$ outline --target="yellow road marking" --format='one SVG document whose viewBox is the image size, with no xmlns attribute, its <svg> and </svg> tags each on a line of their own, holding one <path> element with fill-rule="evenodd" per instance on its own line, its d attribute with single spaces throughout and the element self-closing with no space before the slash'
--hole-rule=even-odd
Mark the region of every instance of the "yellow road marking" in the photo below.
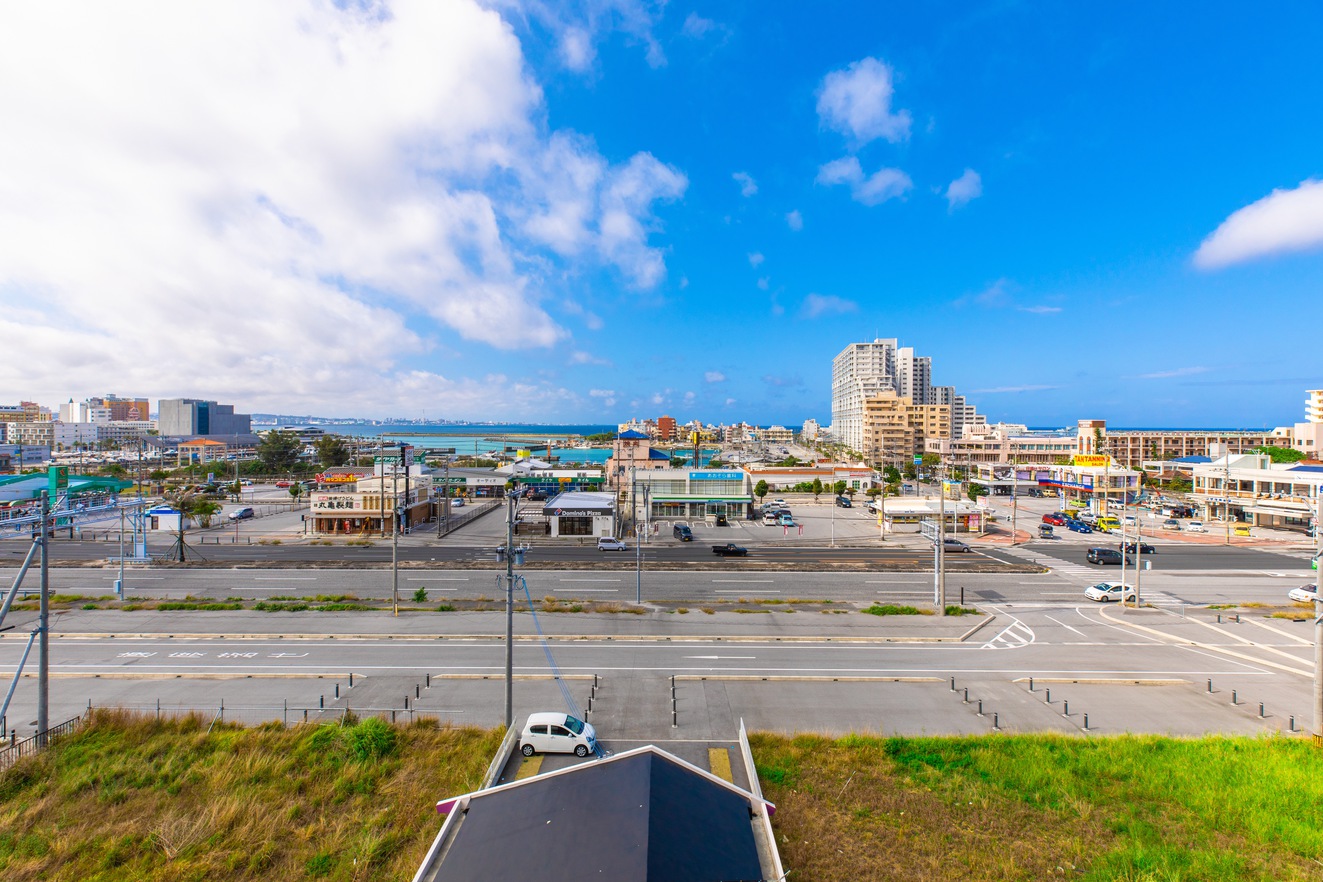
<svg viewBox="0 0 1323 882">
<path fill-rule="evenodd" d="M 730 759 L 729 748 L 708 748 L 710 770 L 713 774 L 730 783 L 734 783 L 733 780 Z"/>
<path fill-rule="evenodd" d="M 539 772 L 543 761 L 543 755 L 534 755 L 536 756 L 524 758 L 516 775 L 515 780 L 522 780 L 536 776 Z"/>
</svg>

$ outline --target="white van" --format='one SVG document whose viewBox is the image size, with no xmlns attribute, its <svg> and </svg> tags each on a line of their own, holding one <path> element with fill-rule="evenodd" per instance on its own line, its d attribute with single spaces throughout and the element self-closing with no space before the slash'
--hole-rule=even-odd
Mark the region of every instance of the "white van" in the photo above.
<svg viewBox="0 0 1323 882">
<path fill-rule="evenodd" d="M 524 756 L 532 756 L 536 753 L 572 753 L 581 758 L 597 751 L 596 729 L 590 724 L 564 713 L 554 712 L 540 712 L 529 715 L 520 738 L 520 750 Z"/>
</svg>

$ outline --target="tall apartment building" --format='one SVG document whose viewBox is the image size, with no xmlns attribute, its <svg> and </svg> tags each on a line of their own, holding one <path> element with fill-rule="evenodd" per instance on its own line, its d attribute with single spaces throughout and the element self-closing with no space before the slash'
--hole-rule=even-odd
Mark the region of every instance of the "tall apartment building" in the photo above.
<svg viewBox="0 0 1323 882">
<path fill-rule="evenodd" d="M 915 404 L 910 398 L 897 395 L 892 389 L 865 400 L 863 416 L 863 436 L 860 448 L 867 462 L 902 467 L 916 455 L 923 453 L 928 439 L 944 439 L 950 437 L 950 406 L 939 404 Z"/>
<path fill-rule="evenodd" d="M 1312 423 L 1323 423 L 1323 389 L 1317 390 L 1309 390 L 1307 393 L 1309 397 L 1306 402 L 1306 421 Z"/>
<path fill-rule="evenodd" d="M 34 422 L 49 421 L 54 417 L 48 409 L 43 408 L 35 402 L 24 401 L 17 405 L 0 405 L 0 422 Z"/>
<path fill-rule="evenodd" d="M 1107 453 L 1120 464 L 1133 469 L 1141 469 L 1144 461 L 1167 460 L 1192 456 L 1222 455 L 1222 450 L 1238 456 L 1258 447 L 1273 446 L 1288 447 L 1292 445 L 1292 433 L 1278 430 L 1257 431 L 1177 430 L 1108 430 L 1104 420 L 1079 420 L 1078 424 L 1076 452 L 1082 454 Z M 1103 447 L 1098 449 L 1099 438 Z"/>
<path fill-rule="evenodd" d="M 251 416 L 247 414 L 235 414 L 233 405 L 221 405 L 214 401 L 191 399 L 161 399 L 159 406 L 159 432 L 165 436 L 198 436 L 247 434 L 251 432 Z"/>
<path fill-rule="evenodd" d="M 912 347 L 899 347 L 897 338 L 878 338 L 872 342 L 851 344 L 834 358 L 832 374 L 832 431 L 834 438 L 849 447 L 864 452 L 864 418 L 865 402 L 886 392 L 893 392 L 897 397 L 908 399 L 914 406 L 939 405 L 948 408 L 950 416 L 949 437 L 958 437 L 964 426 L 982 423 L 985 419 L 951 386 L 932 386 L 931 357 L 916 355 Z"/>
<path fill-rule="evenodd" d="M 150 407 L 148 399 L 130 398 L 123 398 L 113 395 L 108 395 L 98 398 L 88 398 L 88 404 L 107 409 L 110 415 L 109 420 L 116 421 L 135 422 L 146 421 L 150 419 Z"/>
<path fill-rule="evenodd" d="M 663 415 L 657 419 L 656 423 L 657 431 L 657 438 L 662 441 L 671 441 L 676 439 L 676 421 L 668 415 Z"/>
</svg>

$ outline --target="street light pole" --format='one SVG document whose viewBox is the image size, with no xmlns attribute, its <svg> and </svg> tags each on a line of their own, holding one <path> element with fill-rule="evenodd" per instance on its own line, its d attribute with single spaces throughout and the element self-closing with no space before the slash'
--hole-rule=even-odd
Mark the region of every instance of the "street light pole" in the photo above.
<svg viewBox="0 0 1323 882">
<path fill-rule="evenodd" d="M 508 732 L 513 726 L 513 597 L 514 529 L 516 498 L 513 487 L 508 493 L 507 536 L 506 549 L 506 644 L 505 669 L 506 679 L 505 702 L 505 725 Z"/>
<path fill-rule="evenodd" d="M 636 545 L 636 604 L 641 606 L 641 549 L 643 532 L 644 528 L 639 525 L 635 525 Z"/>
<path fill-rule="evenodd" d="M 37 733 L 43 739 L 37 743 L 45 745 L 44 738 L 49 726 L 49 564 L 48 547 L 51 535 L 49 527 L 50 507 L 48 491 L 42 491 L 40 504 L 41 520 L 40 539 L 41 543 L 40 574 L 39 628 L 40 634 L 38 662 L 38 688 Z"/>
<path fill-rule="evenodd" d="M 943 469 L 939 475 L 939 535 L 937 559 L 938 569 L 938 616 L 946 616 L 945 556 L 945 535 L 946 531 L 945 512 L 945 474 Z"/>
</svg>

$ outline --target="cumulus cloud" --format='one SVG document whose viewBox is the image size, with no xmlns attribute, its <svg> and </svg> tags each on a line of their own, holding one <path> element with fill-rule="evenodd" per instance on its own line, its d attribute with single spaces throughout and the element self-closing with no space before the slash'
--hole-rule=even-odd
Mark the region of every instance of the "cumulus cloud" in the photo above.
<svg viewBox="0 0 1323 882">
<path fill-rule="evenodd" d="M 817 111 L 821 125 L 846 135 L 859 146 L 881 137 L 893 143 L 905 140 L 909 134 L 912 117 L 907 109 L 892 113 L 891 105 L 894 94 L 892 69 L 877 58 L 867 57 L 849 65 L 846 69 L 833 71 L 825 77 L 818 92 Z"/>
<path fill-rule="evenodd" d="M 822 295 L 811 293 L 805 299 L 800 310 L 804 317 L 812 319 L 825 315 L 853 313 L 858 311 L 858 303 L 832 295 Z"/>
<path fill-rule="evenodd" d="M 585 351 L 576 351 L 571 354 L 570 360 L 571 364 L 582 365 L 610 366 L 611 362 L 607 359 L 601 358 Z"/>
<path fill-rule="evenodd" d="M 902 197 L 913 187 L 912 181 L 905 172 L 894 168 L 883 168 L 871 175 L 866 177 L 857 158 L 853 156 L 846 156 L 821 166 L 815 182 L 824 186 L 849 185 L 853 199 L 865 205 L 874 206 L 894 198 Z"/>
<path fill-rule="evenodd" d="M 447 350 L 450 335 L 498 348 L 548 347 L 568 335 L 542 306 L 547 276 L 563 274 L 554 259 L 570 256 L 616 267 L 631 286 L 650 288 L 665 276 L 663 252 L 648 241 L 659 226 L 653 207 L 682 195 L 688 183 L 682 173 L 645 152 L 613 165 L 585 137 L 546 130 L 541 88 L 530 77 L 519 42 L 497 12 L 471 0 L 378 4 L 238 1 L 204 8 L 163 2 L 141 15 L 94 4 L 72 17 L 49 3 L 13 7 L 0 34 L 0 193 L 0 332 L 7 340 L 0 385 L 50 397 L 114 382 L 150 395 L 207 394 L 272 410 L 296 396 L 310 407 L 381 412 L 380 390 L 435 399 L 440 406 L 481 401 L 493 384 L 416 370 L 408 361 Z M 566 398 L 565 389 L 504 380 L 544 402 Z M 52 361 L 47 354 L 68 349 L 79 357 Z"/>
<path fill-rule="evenodd" d="M 953 211 L 982 195 L 983 189 L 980 175 L 972 169 L 966 168 L 963 174 L 951 182 L 947 187 L 944 195 L 948 202 L 948 210 Z"/>
<path fill-rule="evenodd" d="M 722 373 L 718 371 L 707 371 L 704 375 L 705 381 L 709 383 L 718 383 L 726 380 L 726 376 Z"/>
<path fill-rule="evenodd" d="M 793 210 L 786 214 L 786 221 L 789 228 L 793 231 L 797 232 L 803 230 L 803 219 L 801 213 L 797 210 Z"/>
<path fill-rule="evenodd" d="M 769 289 L 770 285 L 770 277 L 760 277 L 756 283 L 758 288 L 765 291 Z"/>
<path fill-rule="evenodd" d="M 695 39 L 701 39 L 707 35 L 721 28 L 715 21 L 701 17 L 696 12 L 690 12 L 683 23 L 682 32 L 685 36 Z"/>
<path fill-rule="evenodd" d="M 596 399 L 600 399 L 603 406 L 607 408 L 614 407 L 617 402 L 616 392 L 614 390 L 598 389 L 589 389 L 589 397 Z"/>
<path fill-rule="evenodd" d="M 1323 180 L 1307 179 L 1294 189 L 1277 189 L 1261 199 L 1234 212 L 1202 242 L 1194 257 L 1195 266 L 1204 269 L 1217 269 L 1251 260 L 1283 254 L 1323 248 Z"/>
<path fill-rule="evenodd" d="M 765 261 L 765 257 L 762 253 L 756 252 L 748 253 L 748 259 L 751 266 L 755 268 L 761 265 Z"/>
<path fill-rule="evenodd" d="M 732 174 L 732 178 L 740 185 L 741 196 L 750 197 L 754 195 L 758 192 L 758 187 L 756 181 L 746 172 L 740 171 Z"/>
</svg>

